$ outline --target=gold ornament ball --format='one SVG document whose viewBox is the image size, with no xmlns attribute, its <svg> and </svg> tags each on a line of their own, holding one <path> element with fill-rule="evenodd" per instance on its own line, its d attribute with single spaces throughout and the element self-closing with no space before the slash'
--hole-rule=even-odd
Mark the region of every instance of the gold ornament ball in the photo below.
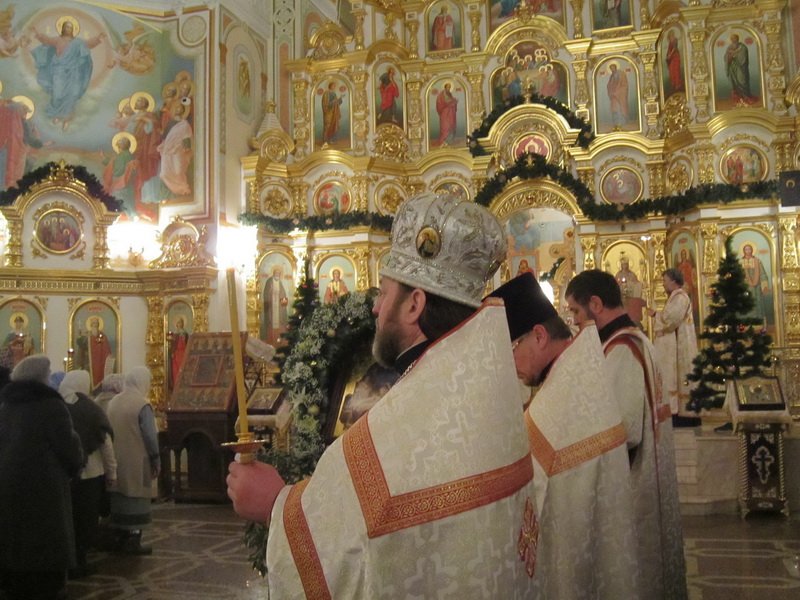
<svg viewBox="0 0 800 600">
<path fill-rule="evenodd" d="M 308 414 L 314 416 L 318 415 L 320 411 L 320 409 L 318 405 L 312 405 L 308 407 Z"/>
</svg>

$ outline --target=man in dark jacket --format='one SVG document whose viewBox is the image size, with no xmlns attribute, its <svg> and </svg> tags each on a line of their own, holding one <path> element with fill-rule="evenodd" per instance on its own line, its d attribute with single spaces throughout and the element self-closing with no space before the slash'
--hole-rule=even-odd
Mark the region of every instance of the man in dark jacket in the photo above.
<svg viewBox="0 0 800 600">
<path fill-rule="evenodd" d="M 47 384 L 50 371 L 50 359 L 42 354 L 24 358 L 11 372 L 11 381 L 0 392 L 0 533 L 0 588 L 9 600 L 40 600 L 56 598 L 63 594 L 67 570 L 74 562 L 74 537 L 72 523 L 69 480 L 78 473 L 85 459 L 78 434 L 74 431 L 69 413 L 61 396 Z"/>
</svg>

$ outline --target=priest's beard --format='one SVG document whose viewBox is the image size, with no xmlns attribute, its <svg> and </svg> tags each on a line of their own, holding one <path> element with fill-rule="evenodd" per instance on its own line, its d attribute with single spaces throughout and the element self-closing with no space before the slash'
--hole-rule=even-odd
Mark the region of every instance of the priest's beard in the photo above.
<svg viewBox="0 0 800 600">
<path fill-rule="evenodd" d="M 401 340 L 400 329 L 397 320 L 397 316 L 399 312 L 399 305 L 395 302 L 389 309 L 382 327 L 379 327 L 376 319 L 376 331 L 373 342 L 372 349 L 373 356 L 380 365 L 387 368 L 393 368 L 395 361 L 405 348 L 401 348 Z"/>
</svg>

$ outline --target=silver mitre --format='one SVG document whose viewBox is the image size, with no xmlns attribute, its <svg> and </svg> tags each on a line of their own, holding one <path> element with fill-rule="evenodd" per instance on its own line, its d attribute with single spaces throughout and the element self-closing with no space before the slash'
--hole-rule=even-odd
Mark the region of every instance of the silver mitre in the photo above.
<svg viewBox="0 0 800 600">
<path fill-rule="evenodd" d="M 463 304 L 476 307 L 480 305 L 486 282 L 493 276 L 507 252 L 506 236 L 497 219 L 484 207 L 448 194 L 425 193 L 408 200 L 398 208 L 393 224 L 391 248 L 380 271 L 380 275 Z"/>
</svg>

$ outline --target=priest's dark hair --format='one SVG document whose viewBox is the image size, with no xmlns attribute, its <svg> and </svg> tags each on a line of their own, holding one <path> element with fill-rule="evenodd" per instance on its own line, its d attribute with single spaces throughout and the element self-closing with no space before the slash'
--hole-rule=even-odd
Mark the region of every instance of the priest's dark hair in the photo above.
<svg viewBox="0 0 800 600">
<path fill-rule="evenodd" d="M 474 314 L 477 308 L 453 301 L 424 290 L 426 299 L 425 307 L 419 321 L 419 325 L 422 332 L 428 340 L 435 341 Z M 405 296 L 411 293 L 415 288 L 404 283 L 398 282 Z"/>
<path fill-rule="evenodd" d="M 623 307 L 622 296 L 619 284 L 612 274 L 596 269 L 583 271 L 574 277 L 568 284 L 565 291 L 565 297 L 571 297 L 581 306 L 587 306 L 592 296 L 597 296 L 606 308 L 613 309 Z"/>
<path fill-rule="evenodd" d="M 679 269 L 675 268 L 669 268 L 664 271 L 663 275 L 668 277 L 674 282 L 680 286 L 683 286 L 685 282 L 683 274 Z"/>
</svg>

